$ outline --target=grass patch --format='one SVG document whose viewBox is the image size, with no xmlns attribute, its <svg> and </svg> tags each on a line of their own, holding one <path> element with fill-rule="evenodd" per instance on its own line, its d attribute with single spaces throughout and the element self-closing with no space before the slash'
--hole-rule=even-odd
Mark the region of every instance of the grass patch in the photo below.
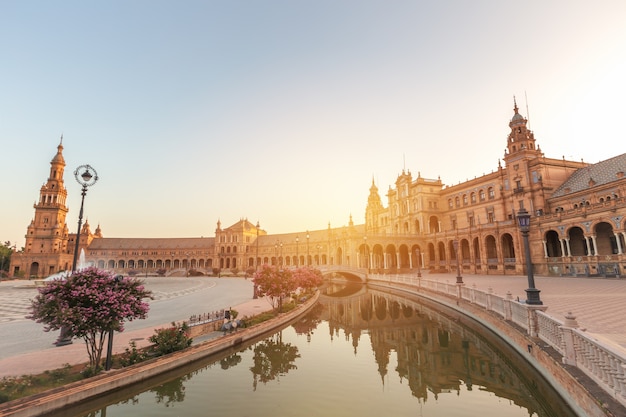
<svg viewBox="0 0 626 417">
<path fill-rule="evenodd" d="M 35 375 L 25 375 L 17 377 L 3 377 L 0 381 L 0 403 L 9 401 L 36 394 L 46 390 L 62 386 L 80 380 L 84 378 L 83 373 L 86 365 L 82 364 L 73 366 L 66 364 L 61 368 L 48 371 Z"/>
</svg>

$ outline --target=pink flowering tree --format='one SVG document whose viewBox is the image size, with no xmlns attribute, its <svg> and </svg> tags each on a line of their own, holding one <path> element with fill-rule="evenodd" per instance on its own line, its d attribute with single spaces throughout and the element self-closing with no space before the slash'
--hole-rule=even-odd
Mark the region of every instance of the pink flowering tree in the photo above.
<svg viewBox="0 0 626 417">
<path fill-rule="evenodd" d="M 271 301 L 273 308 L 278 307 L 278 312 L 282 311 L 282 302 L 283 298 L 289 295 L 297 289 L 297 284 L 290 269 L 281 269 L 265 264 L 254 274 L 253 281 L 257 288 L 257 294 L 260 296 L 267 296 Z"/>
<path fill-rule="evenodd" d="M 295 268 L 292 273 L 298 287 L 305 291 L 310 291 L 322 285 L 323 281 L 323 276 L 320 270 L 315 268 L 305 267 Z"/>
<path fill-rule="evenodd" d="M 44 324 L 44 331 L 64 329 L 69 336 L 84 339 L 88 351 L 90 367 L 95 370 L 99 369 L 106 334 L 111 330 L 122 332 L 124 328 L 124 322 L 136 319 L 144 319 L 150 307 L 143 299 L 151 297 L 151 292 L 145 289 L 141 282 L 134 278 L 124 278 L 93 267 L 77 271 L 64 280 L 50 281 L 46 286 L 39 289 L 39 293 L 31 302 L 31 313 L 28 318 Z"/>
</svg>

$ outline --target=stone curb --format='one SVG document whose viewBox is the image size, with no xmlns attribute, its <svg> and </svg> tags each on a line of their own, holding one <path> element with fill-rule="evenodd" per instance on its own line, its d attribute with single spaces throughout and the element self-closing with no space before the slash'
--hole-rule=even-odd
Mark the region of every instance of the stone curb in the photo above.
<svg viewBox="0 0 626 417">
<path fill-rule="evenodd" d="M 64 407 L 77 404 L 136 383 L 207 357 L 224 350 L 234 347 L 268 333 L 272 332 L 305 314 L 314 306 L 319 297 L 319 291 L 311 299 L 289 312 L 249 328 L 244 328 L 225 336 L 195 345 L 185 350 L 120 369 L 113 370 L 94 377 L 49 390 L 45 392 L 5 403 L 0 405 L 0 417 L 34 417 L 57 411 Z"/>
</svg>

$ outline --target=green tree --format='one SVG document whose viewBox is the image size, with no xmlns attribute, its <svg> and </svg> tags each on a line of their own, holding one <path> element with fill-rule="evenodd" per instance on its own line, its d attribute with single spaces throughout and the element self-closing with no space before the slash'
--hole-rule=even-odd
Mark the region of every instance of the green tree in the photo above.
<svg viewBox="0 0 626 417">
<path fill-rule="evenodd" d="M 39 289 L 39 293 L 31 302 L 31 311 L 29 318 L 45 325 L 44 331 L 57 330 L 64 328 L 69 336 L 81 338 L 85 341 L 89 358 L 89 365 L 95 371 L 99 370 L 106 333 L 112 330 L 120 332 L 124 331 L 124 322 L 145 318 L 150 306 L 142 300 L 151 296 L 151 292 L 145 289 L 140 280 L 115 276 L 110 272 L 91 267 L 74 272 L 67 279 L 51 281 L 44 287 Z"/>
<path fill-rule="evenodd" d="M 266 296 L 270 299 L 273 308 L 278 307 L 278 312 L 282 311 L 282 299 L 295 291 L 298 286 L 291 271 L 287 269 L 281 269 L 265 264 L 254 275 L 253 281 L 257 288 L 257 294 L 260 296 Z"/>
<path fill-rule="evenodd" d="M 15 249 L 15 245 L 11 246 L 11 241 L 5 241 L 4 244 L 0 245 L 0 277 L 6 276 L 8 275 L 11 257 Z"/>
</svg>

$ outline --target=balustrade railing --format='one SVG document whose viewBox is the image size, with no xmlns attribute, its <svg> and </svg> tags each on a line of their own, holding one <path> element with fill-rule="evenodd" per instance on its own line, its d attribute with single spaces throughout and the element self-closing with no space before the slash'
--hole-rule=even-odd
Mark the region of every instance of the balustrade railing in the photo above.
<svg viewBox="0 0 626 417">
<path fill-rule="evenodd" d="M 457 284 L 408 275 L 394 275 L 370 274 L 367 280 L 388 283 L 399 283 L 440 293 L 454 297 L 458 297 L 480 307 L 493 312 L 524 329 L 530 336 L 539 338 L 561 354 L 563 363 L 576 366 L 624 406 L 626 406 L 626 353 L 618 347 L 615 347 L 609 343 L 600 341 L 579 329 L 575 319 L 570 313 L 563 322 L 545 313 L 546 307 L 531 306 L 512 298 L 510 293 L 503 297 L 492 293 L 491 289 L 485 291 Z"/>
</svg>

